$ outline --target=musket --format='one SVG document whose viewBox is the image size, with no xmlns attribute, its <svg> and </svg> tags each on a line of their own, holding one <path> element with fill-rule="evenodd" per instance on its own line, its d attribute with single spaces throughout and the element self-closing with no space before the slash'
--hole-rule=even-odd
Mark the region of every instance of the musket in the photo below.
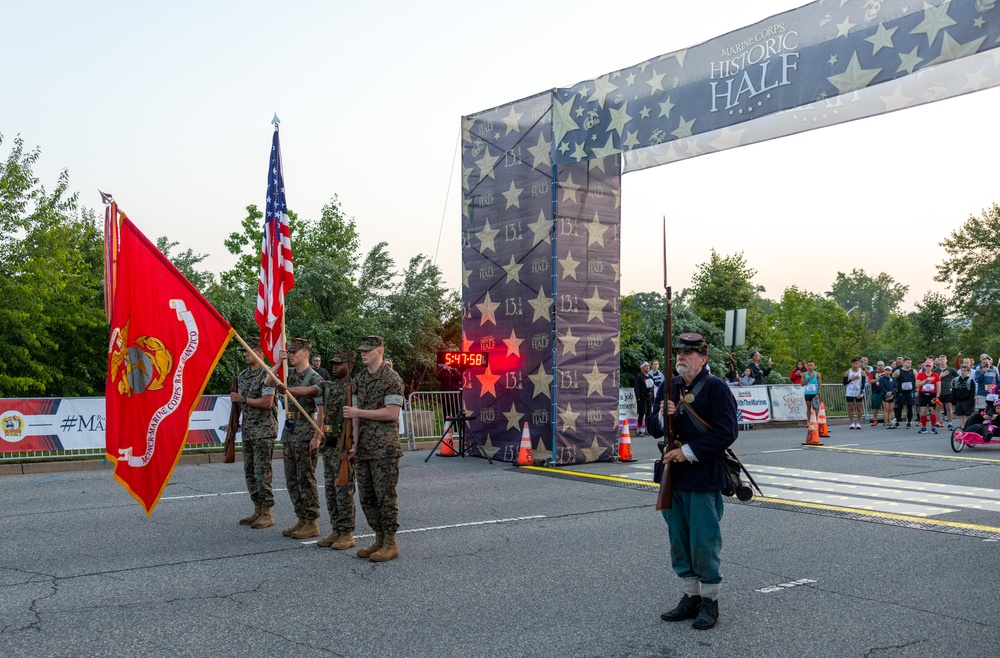
<svg viewBox="0 0 1000 658">
<path fill-rule="evenodd" d="M 241 412 L 241 404 L 237 402 L 232 402 L 230 415 L 226 433 L 224 453 L 224 463 L 235 463 L 235 435 L 239 431 Z M 234 363 L 234 373 L 232 381 L 232 393 L 239 393 L 238 382 L 238 359 Z"/>
<path fill-rule="evenodd" d="M 663 326 L 664 330 L 665 376 L 664 384 L 665 388 L 663 410 L 666 423 L 666 428 L 663 455 L 674 447 L 674 416 L 666 412 L 666 400 L 673 400 L 673 368 L 672 321 L 672 291 L 667 279 L 667 264 L 666 223 L 664 215 L 663 222 L 663 255 L 664 283 L 666 300 Z M 669 510 L 672 506 L 671 464 L 665 461 L 656 503 L 656 511 Z"/>
<path fill-rule="evenodd" d="M 353 422 L 348 419 L 343 419 L 342 425 L 343 445 L 343 450 L 340 458 L 340 462 L 336 479 L 335 479 L 334 487 L 344 487 L 348 486 L 349 478 L 349 469 L 351 465 L 348 459 L 348 454 L 352 446 L 353 428 Z M 352 403 L 352 389 L 349 382 L 346 386 L 346 400 L 348 405 Z"/>
</svg>

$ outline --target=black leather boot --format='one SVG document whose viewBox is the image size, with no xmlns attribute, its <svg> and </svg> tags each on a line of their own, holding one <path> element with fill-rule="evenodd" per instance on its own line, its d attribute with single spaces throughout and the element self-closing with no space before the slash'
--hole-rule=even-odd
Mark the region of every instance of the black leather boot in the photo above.
<svg viewBox="0 0 1000 658">
<path fill-rule="evenodd" d="M 693 628 L 700 630 L 706 630 L 715 626 L 718 620 L 718 600 L 702 599 L 697 609 L 697 614 L 695 620 L 692 625 Z"/>
<path fill-rule="evenodd" d="M 661 619 L 670 622 L 686 620 L 695 618 L 698 612 L 699 606 L 702 602 L 702 597 L 698 595 L 692 596 L 685 594 L 676 607 L 666 612 L 661 614 Z"/>
</svg>

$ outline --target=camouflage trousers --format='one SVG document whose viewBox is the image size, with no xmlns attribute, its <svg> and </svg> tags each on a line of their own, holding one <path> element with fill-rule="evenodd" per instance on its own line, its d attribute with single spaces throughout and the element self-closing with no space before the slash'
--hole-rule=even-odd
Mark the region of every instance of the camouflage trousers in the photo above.
<svg viewBox="0 0 1000 658">
<path fill-rule="evenodd" d="M 354 503 L 355 483 L 355 466 L 349 463 L 347 487 L 335 487 L 335 483 L 340 471 L 342 450 L 335 446 L 322 445 L 321 449 L 324 463 L 324 471 L 325 493 L 327 508 L 330 516 L 332 529 L 349 532 L 353 532 L 355 528 L 355 507 Z"/>
<path fill-rule="evenodd" d="M 377 459 L 357 460 L 357 484 L 361 506 L 370 527 L 376 532 L 395 533 L 398 529 L 398 502 L 396 492 L 399 474 L 399 457 Z"/>
<path fill-rule="evenodd" d="M 318 491 L 315 476 L 315 472 L 317 464 L 317 453 L 309 451 L 309 441 L 288 441 L 283 444 L 283 460 L 287 490 L 297 518 L 310 520 L 319 519 L 319 510 Z"/>
<path fill-rule="evenodd" d="M 274 507 L 274 499 L 272 487 L 272 461 L 275 438 L 243 440 L 242 449 L 246 485 L 253 503 L 266 508 Z"/>
</svg>

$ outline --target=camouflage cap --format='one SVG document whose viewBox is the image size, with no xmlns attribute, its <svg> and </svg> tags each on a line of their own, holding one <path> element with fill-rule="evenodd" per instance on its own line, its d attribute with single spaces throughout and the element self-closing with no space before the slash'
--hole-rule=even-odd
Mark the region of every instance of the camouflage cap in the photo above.
<svg viewBox="0 0 1000 658">
<path fill-rule="evenodd" d="M 362 351 L 369 351 L 377 348 L 383 346 L 384 342 L 382 336 L 366 336 L 361 339 L 359 349 Z"/>
<path fill-rule="evenodd" d="M 355 355 L 353 351 L 341 349 L 334 352 L 330 359 L 330 363 L 354 363 L 355 359 Z"/>
<path fill-rule="evenodd" d="M 312 344 L 310 340 L 303 338 L 292 338 L 289 342 L 287 350 L 289 352 L 296 352 L 304 349 L 312 351 Z"/>
<path fill-rule="evenodd" d="M 260 342 L 259 338 L 255 337 L 251 337 L 244 339 L 244 341 L 248 347 L 252 350 L 256 351 L 261 349 Z"/>
</svg>

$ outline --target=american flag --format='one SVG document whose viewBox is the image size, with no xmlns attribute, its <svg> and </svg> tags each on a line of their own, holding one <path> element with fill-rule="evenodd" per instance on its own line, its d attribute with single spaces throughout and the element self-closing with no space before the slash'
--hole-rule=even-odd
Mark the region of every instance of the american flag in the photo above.
<svg viewBox="0 0 1000 658">
<path fill-rule="evenodd" d="M 265 355 L 274 363 L 278 362 L 278 352 L 284 348 L 283 322 L 285 293 L 294 288 L 294 278 L 290 237 L 290 231 L 282 169 L 278 128 L 276 123 L 273 136 L 268 175 L 267 197 L 265 206 L 260 275 L 255 319 L 260 328 L 260 342 Z"/>
</svg>

